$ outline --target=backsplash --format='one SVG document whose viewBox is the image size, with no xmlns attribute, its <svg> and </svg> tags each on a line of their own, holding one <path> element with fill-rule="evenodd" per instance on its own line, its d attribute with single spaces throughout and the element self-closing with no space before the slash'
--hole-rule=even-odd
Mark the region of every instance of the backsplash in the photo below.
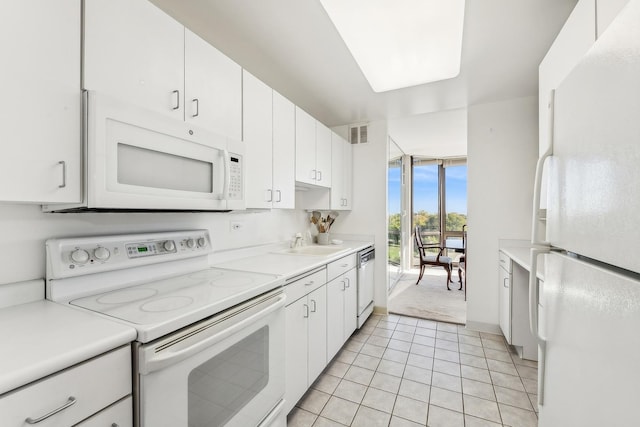
<svg viewBox="0 0 640 427">
<path fill-rule="evenodd" d="M 45 274 L 45 240 L 54 237 L 78 236 L 146 232 L 202 228 L 210 231 L 213 249 L 218 251 L 286 240 L 298 231 L 306 229 L 308 222 L 307 212 L 299 210 L 281 210 L 220 213 L 209 212 L 203 213 L 90 213 L 58 214 L 42 213 L 40 205 L 0 205 L 0 231 L 2 235 L 0 249 L 0 284 L 43 278 Z M 231 223 L 240 224 L 239 229 L 231 231 Z"/>
</svg>

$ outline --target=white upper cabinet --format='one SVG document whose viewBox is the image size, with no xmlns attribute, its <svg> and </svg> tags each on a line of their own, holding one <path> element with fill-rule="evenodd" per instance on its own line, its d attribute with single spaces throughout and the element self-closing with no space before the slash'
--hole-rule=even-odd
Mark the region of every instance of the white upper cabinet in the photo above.
<svg viewBox="0 0 640 427">
<path fill-rule="evenodd" d="M 246 71 L 243 71 L 243 139 L 246 145 L 245 163 L 246 167 L 246 208 L 282 208 L 293 209 L 295 205 L 295 117 L 294 106 L 291 102 Z"/>
<path fill-rule="evenodd" d="M 331 187 L 332 174 L 331 173 L 331 130 L 298 107 L 296 107 L 296 181 L 317 186 L 327 187 Z"/>
<path fill-rule="evenodd" d="M 309 184 L 316 184 L 317 171 L 316 168 L 316 120 L 302 109 L 296 106 L 295 111 L 295 140 L 296 152 L 295 157 L 296 181 Z"/>
<path fill-rule="evenodd" d="M 559 85 L 575 66 L 594 43 L 596 38 L 596 5 L 595 0 L 580 0 L 577 4 L 546 55 L 540 65 L 539 70 L 539 136 L 540 140 L 539 149 L 540 154 L 544 153 L 549 146 L 550 142 L 549 136 L 550 130 L 550 98 L 552 90 L 558 87 Z"/>
<path fill-rule="evenodd" d="M 243 138 L 246 148 L 245 163 L 246 171 L 246 208 L 271 208 L 274 197 L 272 183 L 273 134 L 272 109 L 273 104 L 272 97 L 272 89 L 245 70 L 243 74 Z"/>
<path fill-rule="evenodd" d="M 597 0 L 597 37 L 599 38 L 622 9 L 630 0 Z"/>
<path fill-rule="evenodd" d="M 184 27 L 157 7 L 146 0 L 85 0 L 84 49 L 84 88 L 98 91 L 175 118 L 184 119 Z"/>
<path fill-rule="evenodd" d="M 84 88 L 101 92 L 162 114 L 192 123 L 216 133 L 237 140 L 241 140 L 242 98 L 242 72 L 240 66 L 147 0 L 85 0 Z"/>
<path fill-rule="evenodd" d="M 273 207 L 278 208 L 291 209 L 295 208 L 295 107 L 293 103 L 274 90 L 273 93 L 273 193 Z"/>
<path fill-rule="evenodd" d="M 242 71 L 241 67 L 214 47 L 189 30 L 185 28 L 185 50 L 184 54 L 185 68 L 185 120 L 237 141 L 241 141 L 242 95 Z"/>
<path fill-rule="evenodd" d="M 4 102 L 0 105 L 2 152 L 0 159 L 0 200 L 12 202 L 47 203 L 80 201 L 81 99 L 80 83 L 81 23 L 81 0 L 6 0 L 0 4 L 0 50 L 2 54 L 2 69 Z"/>
<path fill-rule="evenodd" d="M 332 175 L 331 198 L 331 209 L 338 210 L 348 210 L 352 209 L 352 145 L 343 138 L 332 131 L 331 140 L 332 138 Z"/>
<path fill-rule="evenodd" d="M 323 124 L 317 121 L 316 126 L 316 184 L 325 187 L 331 187 L 332 178 L 331 161 L 332 163 L 331 152 L 332 145 L 331 140 L 331 130 Z"/>
</svg>

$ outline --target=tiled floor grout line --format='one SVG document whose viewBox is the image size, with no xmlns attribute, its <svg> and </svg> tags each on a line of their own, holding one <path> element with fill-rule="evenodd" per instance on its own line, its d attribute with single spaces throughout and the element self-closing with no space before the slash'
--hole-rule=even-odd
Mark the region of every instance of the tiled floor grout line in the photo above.
<svg viewBox="0 0 640 427">
<path fill-rule="evenodd" d="M 418 335 L 419 320 L 412 319 L 410 324 L 402 323 L 401 320 L 410 318 L 403 316 L 378 316 L 375 324 L 368 323 L 359 331 L 352 336 L 329 364 L 331 366 L 342 357 L 344 350 L 354 354 L 352 358 L 347 358 L 351 363 L 339 362 L 348 366 L 341 377 L 336 377 L 338 382 L 332 393 L 323 393 L 330 395 L 318 412 L 318 414 L 314 414 L 314 426 L 322 417 L 322 413 L 331 399 L 333 397 L 355 403 L 357 407 L 350 423 L 355 421 L 362 406 L 377 411 L 381 409 L 371 407 L 364 403 L 366 395 L 370 389 L 374 389 L 388 393 L 388 390 L 379 388 L 372 384 L 377 373 L 391 376 L 399 380 L 398 388 L 394 394 L 390 413 L 383 411 L 388 417 L 389 421 L 387 425 L 393 422 L 394 417 L 412 421 L 394 413 L 400 396 L 426 405 L 426 419 L 425 424 L 429 422 L 432 406 L 440 408 L 449 412 L 453 412 L 462 416 L 462 425 L 466 425 L 468 416 L 488 421 L 492 421 L 479 415 L 471 415 L 466 413 L 465 395 L 475 399 L 493 403 L 498 410 L 497 412 L 501 425 L 505 422 L 502 409 L 501 410 L 500 405 L 511 407 L 518 410 L 531 412 L 531 410 L 501 402 L 499 400 L 496 387 L 504 388 L 506 390 L 521 392 L 510 387 L 506 384 L 500 385 L 496 384 L 495 379 L 491 374 L 493 372 L 502 375 L 515 376 L 509 373 L 490 369 L 489 359 L 495 362 L 498 367 L 500 363 L 510 364 L 517 374 L 517 377 L 524 393 L 531 405 L 531 409 L 535 412 L 535 407 L 533 402 L 531 401 L 532 397 L 525 385 L 518 366 L 533 368 L 529 363 L 517 364 L 513 357 L 516 357 L 510 348 L 505 345 L 504 339 L 494 339 L 486 334 L 461 334 L 458 326 L 451 328 L 453 325 L 442 322 L 433 322 L 427 323 L 434 328 L 424 327 L 435 332 L 433 337 L 426 335 L 427 337 L 432 338 L 433 346 L 427 345 L 432 349 L 431 356 L 422 356 L 431 359 L 430 364 L 429 384 L 424 384 L 421 380 L 417 383 L 429 386 L 429 393 L 426 402 L 419 400 L 415 400 L 413 396 L 409 396 L 401 395 L 402 384 L 404 380 L 410 380 L 405 375 L 409 366 L 427 370 L 427 367 L 412 365 L 409 363 L 410 355 L 421 355 L 420 353 L 412 352 L 414 345 L 425 345 L 416 342 L 416 335 Z M 334 395 L 343 380 L 353 382 L 345 377 L 349 371 L 353 366 L 372 372 L 371 378 L 364 384 L 365 390 L 363 396 L 356 402 Z M 476 337 L 481 345 L 479 347 L 470 341 L 464 344 L 480 348 L 485 364 L 485 368 L 480 368 L 463 362 L 462 354 L 473 357 L 481 357 L 474 354 L 463 352 L 460 347 L 460 336 Z M 443 407 L 431 402 L 433 388 L 455 393 L 460 395 L 462 412 L 445 407 Z M 451 373 L 441 372 L 446 363 L 455 363 L 458 365 L 457 370 L 457 375 L 452 375 L 458 378 L 459 392 L 453 390 L 449 388 L 444 384 L 434 385 L 434 377 L 436 372 L 441 376 L 451 376 Z M 387 374 L 378 370 L 384 360 L 399 363 L 394 357 L 386 358 L 387 350 L 393 350 L 387 354 L 392 355 L 394 352 L 405 353 L 407 357 L 404 360 L 400 378 L 392 374 Z M 495 401 L 464 392 L 464 379 L 490 385 L 491 387 L 491 394 Z M 488 383 L 478 379 L 473 379 L 463 376 L 463 366 L 486 371 L 488 375 Z M 379 347 L 382 349 L 379 357 L 371 355 L 366 352 L 363 353 L 367 344 L 374 347 Z M 382 339 L 377 339 L 378 343 L 368 343 L 371 337 L 378 336 L 373 334 L 378 329 L 383 329 L 389 331 L 384 333 Z M 398 349 L 391 346 L 393 340 L 408 343 L 408 351 Z M 486 348 L 484 342 L 488 340 L 496 341 L 501 344 L 504 349 L 493 349 L 488 343 Z M 366 365 L 367 358 L 378 359 L 374 366 L 363 366 L 353 363 L 357 362 Z M 457 362 L 453 362 L 451 359 L 443 358 L 447 353 L 444 352 L 449 352 L 456 353 L 456 358 Z M 497 358 L 499 352 L 506 352 L 509 357 L 509 362 Z M 439 340 L 450 342 L 455 342 L 456 351 L 451 350 L 451 346 L 442 342 L 438 342 Z M 440 367 L 438 371 L 435 370 L 436 359 L 445 364 Z M 494 357 L 487 356 L 486 352 L 487 348 L 493 350 Z M 357 348 L 357 351 L 347 349 L 348 343 L 358 342 L 357 345 L 350 344 L 350 348 Z M 333 375 L 327 372 L 328 368 L 320 375 Z M 440 357 L 436 357 L 436 350 L 440 350 Z M 395 338 L 393 337 L 396 332 L 402 332 Z M 455 334 L 455 341 L 446 338 L 451 338 Z M 378 345 L 382 342 L 387 342 L 384 346 Z M 362 355 L 362 361 L 358 361 L 359 355 Z M 399 329 L 399 325 L 406 325 Z M 393 344 L 397 347 L 400 344 Z M 412 340 L 407 341 L 408 337 Z M 356 384 L 362 384 L 357 381 Z M 384 321 L 383 325 L 379 324 Z"/>
</svg>

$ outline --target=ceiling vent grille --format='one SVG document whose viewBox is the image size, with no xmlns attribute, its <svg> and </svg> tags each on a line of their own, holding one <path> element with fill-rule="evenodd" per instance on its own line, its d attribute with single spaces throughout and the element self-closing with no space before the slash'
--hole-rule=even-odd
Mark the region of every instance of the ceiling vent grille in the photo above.
<svg viewBox="0 0 640 427">
<path fill-rule="evenodd" d="M 352 144 L 367 143 L 368 141 L 368 125 L 364 124 L 354 125 L 350 127 L 349 132 L 350 140 L 348 141 Z"/>
</svg>

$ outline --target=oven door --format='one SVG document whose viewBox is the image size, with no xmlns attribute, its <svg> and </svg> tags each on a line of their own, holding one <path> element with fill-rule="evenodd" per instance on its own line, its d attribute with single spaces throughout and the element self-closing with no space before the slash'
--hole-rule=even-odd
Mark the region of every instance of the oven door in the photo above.
<svg viewBox="0 0 640 427">
<path fill-rule="evenodd" d="M 261 296 L 173 334 L 137 348 L 138 376 L 137 399 L 138 425 L 147 427 L 168 426 L 202 427 L 217 426 L 284 426 L 286 416 L 282 412 L 284 387 L 284 309 L 285 297 L 281 289 Z"/>
<path fill-rule="evenodd" d="M 172 119 L 89 90 L 86 94 L 86 123 L 87 207 L 101 209 L 203 210 L 227 210 L 244 208 L 243 195 L 243 145 L 239 142 L 229 142 L 227 138 L 193 126 L 180 120 Z"/>
</svg>

